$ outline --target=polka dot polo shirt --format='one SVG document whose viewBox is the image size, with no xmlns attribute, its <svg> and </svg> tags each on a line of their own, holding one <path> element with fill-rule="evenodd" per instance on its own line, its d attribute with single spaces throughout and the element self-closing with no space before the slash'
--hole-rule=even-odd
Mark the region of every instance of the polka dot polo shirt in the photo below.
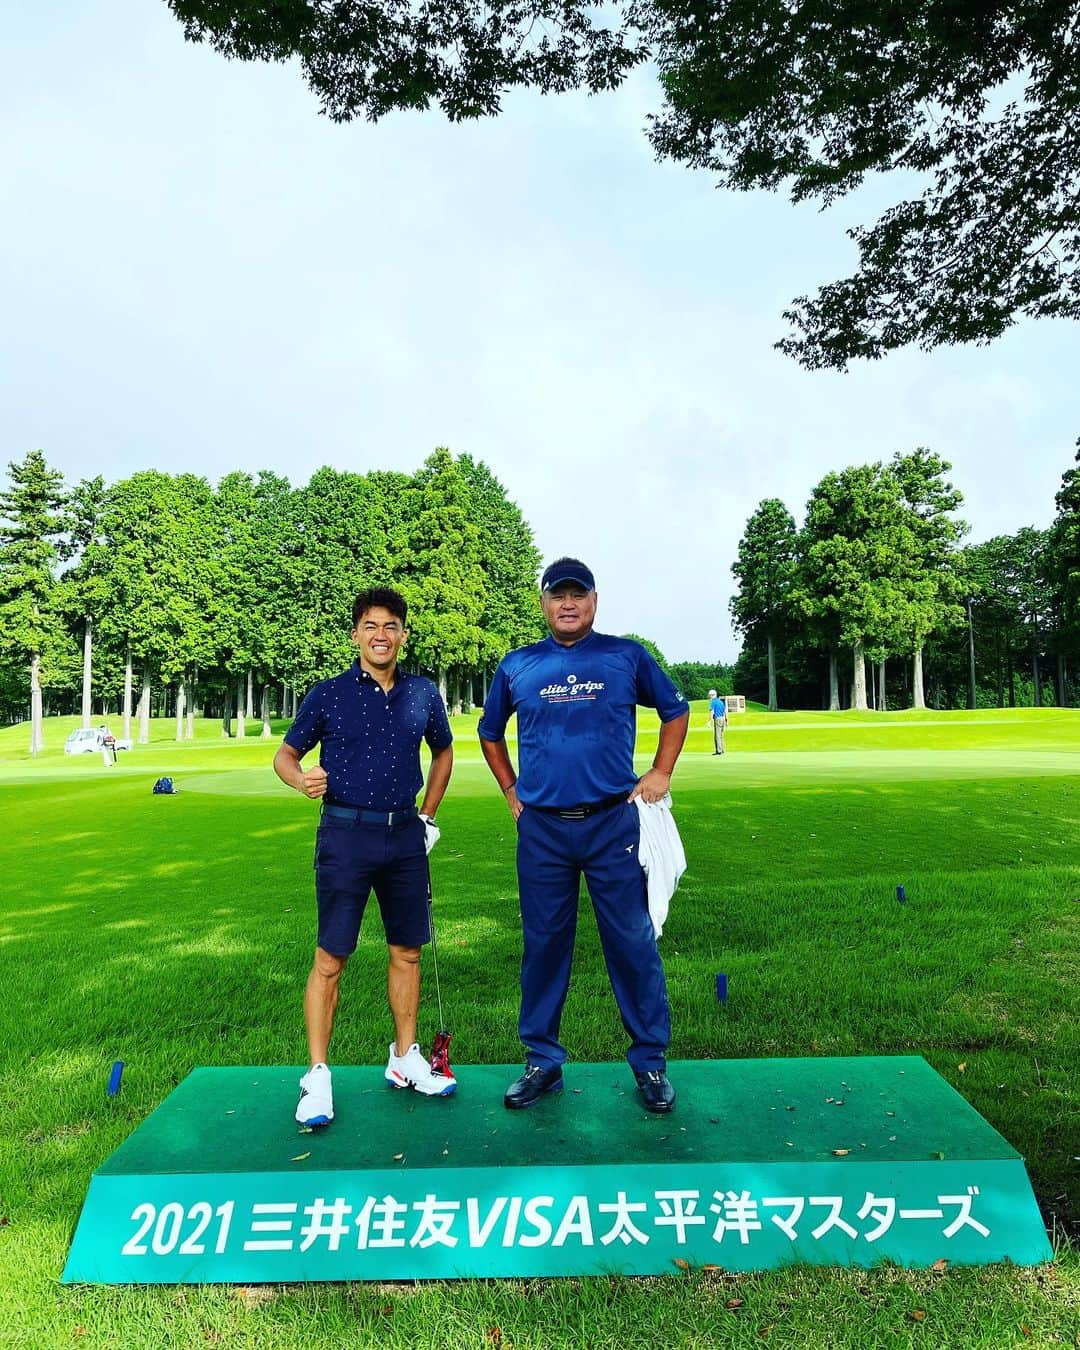
<svg viewBox="0 0 1080 1350">
<path fill-rule="evenodd" d="M 389 813 L 413 805 L 423 782 L 419 750 L 422 738 L 433 751 L 449 746 L 453 739 L 443 701 L 435 684 L 429 679 L 398 670 L 389 695 L 355 660 L 350 669 L 313 687 L 305 697 L 284 740 L 303 756 L 319 743 L 319 762 L 328 775 L 326 803 Z"/>
</svg>

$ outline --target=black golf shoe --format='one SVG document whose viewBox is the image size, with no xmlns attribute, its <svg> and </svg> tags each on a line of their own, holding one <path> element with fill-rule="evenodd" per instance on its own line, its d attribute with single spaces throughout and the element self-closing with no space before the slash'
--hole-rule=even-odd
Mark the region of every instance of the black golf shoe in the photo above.
<svg viewBox="0 0 1080 1350">
<path fill-rule="evenodd" d="M 562 1091 L 564 1086 L 561 1067 L 545 1068 L 533 1065 L 527 1065 L 524 1072 L 507 1090 L 504 1096 L 504 1106 L 509 1109 L 523 1109 L 533 1106 L 545 1093 Z"/>
<path fill-rule="evenodd" d="M 635 1077 L 638 1088 L 642 1093 L 645 1109 L 654 1113 L 667 1113 L 673 1110 L 676 1098 L 675 1091 L 663 1070 L 652 1070 L 640 1073 L 635 1071 Z"/>
</svg>

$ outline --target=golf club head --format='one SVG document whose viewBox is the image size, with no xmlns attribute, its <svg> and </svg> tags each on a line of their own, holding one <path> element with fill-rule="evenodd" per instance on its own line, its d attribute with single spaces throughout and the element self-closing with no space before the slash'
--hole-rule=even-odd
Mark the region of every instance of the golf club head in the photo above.
<svg viewBox="0 0 1080 1350">
<path fill-rule="evenodd" d="M 440 1030 L 434 1037 L 430 1059 L 431 1068 L 434 1073 L 450 1077 L 454 1076 L 450 1064 L 448 1054 L 452 1036 L 444 1030 Z"/>
</svg>

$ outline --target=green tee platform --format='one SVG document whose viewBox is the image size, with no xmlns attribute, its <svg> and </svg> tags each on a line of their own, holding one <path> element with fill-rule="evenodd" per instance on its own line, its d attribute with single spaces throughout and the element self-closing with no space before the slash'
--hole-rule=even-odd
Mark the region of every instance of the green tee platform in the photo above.
<svg viewBox="0 0 1080 1350">
<path fill-rule="evenodd" d="M 66 1282 L 143 1283 L 353 1280 L 671 1272 L 675 1262 L 745 1271 L 791 1264 L 867 1266 L 883 1260 L 918 1268 L 943 1258 L 954 1264 L 1039 1263 L 1052 1255 L 1021 1157 L 921 1057 L 681 1061 L 668 1066 L 679 1100 L 669 1117 L 646 1114 L 625 1064 L 571 1064 L 565 1089 L 521 1113 L 504 1110 L 501 1096 L 520 1066 L 461 1066 L 458 1094 L 443 1100 L 387 1088 L 381 1067 L 334 1068 L 336 1122 L 327 1129 L 301 1134 L 293 1119 L 299 1067 L 195 1069 L 93 1177 L 63 1277 Z"/>
</svg>

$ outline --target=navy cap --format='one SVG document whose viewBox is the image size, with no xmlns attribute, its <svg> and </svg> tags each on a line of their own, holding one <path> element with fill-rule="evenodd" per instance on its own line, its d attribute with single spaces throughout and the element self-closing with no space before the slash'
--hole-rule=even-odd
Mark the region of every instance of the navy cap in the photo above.
<svg viewBox="0 0 1080 1350">
<path fill-rule="evenodd" d="M 545 571 L 541 581 L 541 590 L 546 591 L 563 582 L 574 582 L 588 591 L 595 591 L 595 579 L 590 569 L 579 560 L 571 558 L 562 558 L 551 564 Z"/>
</svg>

